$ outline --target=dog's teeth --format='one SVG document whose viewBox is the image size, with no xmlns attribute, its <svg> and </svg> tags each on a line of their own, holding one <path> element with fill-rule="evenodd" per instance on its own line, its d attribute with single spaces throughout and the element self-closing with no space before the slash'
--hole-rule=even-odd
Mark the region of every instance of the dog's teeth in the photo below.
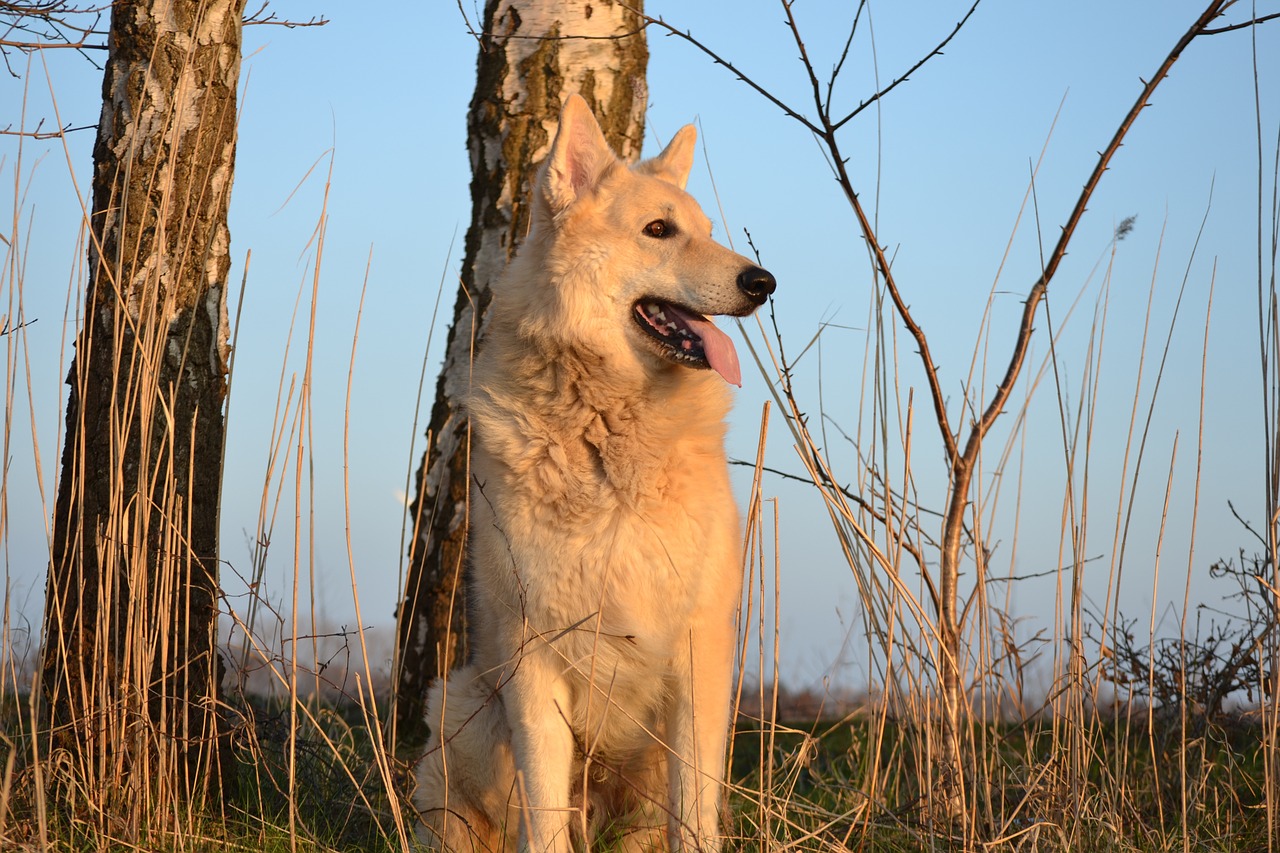
<svg viewBox="0 0 1280 853">
<path fill-rule="evenodd" d="M 655 303 L 651 303 L 647 305 L 647 310 L 650 316 L 659 316 L 661 309 L 659 305 Z"/>
<path fill-rule="evenodd" d="M 668 331 L 675 332 L 679 328 L 676 322 L 667 323 L 666 327 Z M 659 319 L 665 322 L 665 317 L 659 317 Z"/>
</svg>

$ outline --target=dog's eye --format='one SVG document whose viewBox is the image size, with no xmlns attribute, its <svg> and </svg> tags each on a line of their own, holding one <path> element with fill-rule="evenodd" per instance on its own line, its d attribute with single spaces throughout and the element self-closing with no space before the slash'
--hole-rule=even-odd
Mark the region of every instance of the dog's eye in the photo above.
<svg viewBox="0 0 1280 853">
<path fill-rule="evenodd" d="M 648 236 L 654 238 L 663 238 L 671 235 L 675 229 L 666 220 L 658 219 L 649 223 L 644 227 L 643 232 Z"/>
</svg>

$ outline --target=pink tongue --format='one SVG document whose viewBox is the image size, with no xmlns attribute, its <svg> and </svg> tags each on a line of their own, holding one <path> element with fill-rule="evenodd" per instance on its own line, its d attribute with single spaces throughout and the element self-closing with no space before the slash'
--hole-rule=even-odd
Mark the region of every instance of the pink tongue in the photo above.
<svg viewBox="0 0 1280 853">
<path fill-rule="evenodd" d="M 711 321 L 704 318 L 686 317 L 686 321 L 691 329 L 701 338 L 702 346 L 708 362 L 713 369 L 722 376 L 725 381 L 741 388 L 741 376 L 739 363 L 735 348 L 730 338 Z"/>
</svg>

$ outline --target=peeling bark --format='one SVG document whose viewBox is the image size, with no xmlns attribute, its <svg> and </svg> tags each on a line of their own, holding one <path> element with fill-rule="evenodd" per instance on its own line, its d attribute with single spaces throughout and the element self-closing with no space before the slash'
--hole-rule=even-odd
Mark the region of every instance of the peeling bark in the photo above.
<svg viewBox="0 0 1280 853">
<path fill-rule="evenodd" d="M 67 381 L 70 388 L 46 602 L 42 687 L 52 726 L 51 749 L 68 757 L 78 786 L 65 786 L 74 807 L 82 796 L 93 815 L 137 832 L 176 800 L 195 801 L 220 783 L 217 715 L 222 665 L 216 651 L 218 599 L 218 516 L 228 356 L 227 282 L 230 266 L 227 214 L 234 164 L 243 0 L 116 0 L 112 13 L 100 124 L 95 146 L 89 272 L 81 330 Z"/>
<path fill-rule="evenodd" d="M 406 588 L 397 613 L 395 738 L 401 749 L 413 747 L 425 738 L 423 715 L 427 687 L 465 657 L 466 611 L 463 576 L 468 505 L 468 427 L 459 405 L 468 390 L 471 365 L 492 283 L 506 267 L 528 227 L 528 197 L 539 164 L 546 154 L 564 98 L 577 91 L 590 103 L 611 145 L 628 161 L 640 155 L 646 99 L 647 44 L 639 17 L 641 2 L 628 3 L 634 12 L 611 0 L 556 2 L 549 0 L 489 0 L 485 9 L 475 91 L 468 114 L 473 213 L 467 236 L 461 280 L 427 437 L 428 446 L 418 470 Z"/>
</svg>

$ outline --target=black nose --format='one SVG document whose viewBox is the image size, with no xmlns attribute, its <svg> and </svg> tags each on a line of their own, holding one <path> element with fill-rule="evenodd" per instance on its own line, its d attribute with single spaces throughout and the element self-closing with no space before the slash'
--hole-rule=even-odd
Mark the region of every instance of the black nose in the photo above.
<svg viewBox="0 0 1280 853">
<path fill-rule="evenodd" d="M 753 266 L 747 268 L 740 273 L 737 279 L 737 284 L 740 290 L 754 302 L 759 305 L 764 303 L 769 295 L 776 290 L 776 280 L 772 274 L 761 268 Z"/>
</svg>

